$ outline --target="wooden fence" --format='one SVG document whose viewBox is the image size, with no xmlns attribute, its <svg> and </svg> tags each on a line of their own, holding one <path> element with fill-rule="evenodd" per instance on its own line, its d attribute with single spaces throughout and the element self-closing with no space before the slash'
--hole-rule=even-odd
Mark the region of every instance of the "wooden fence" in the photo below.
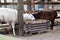
<svg viewBox="0 0 60 40">
<path fill-rule="evenodd" d="M 34 2 L 34 0 L 31 1 L 29 0 L 25 1 L 23 1 L 23 5 L 27 5 L 28 8 L 26 9 L 29 10 L 24 12 L 34 12 L 32 13 L 36 12 L 34 8 L 35 6 L 35 4 L 43 4 L 48 5 L 52 5 L 52 10 L 54 7 L 54 5 L 60 5 L 60 2 Z M 6 5 L 17 5 L 17 2 L 8 2 L 5 0 L 4 1 L 4 3 L 1 2 L 1 0 L 0 1 L 0 7 L 2 7 L 2 5 L 5 5 L 6 8 Z M 56 11 L 60 11 L 60 10 L 58 10 Z M 38 10 L 37 9 L 37 11 L 38 11 Z"/>
</svg>

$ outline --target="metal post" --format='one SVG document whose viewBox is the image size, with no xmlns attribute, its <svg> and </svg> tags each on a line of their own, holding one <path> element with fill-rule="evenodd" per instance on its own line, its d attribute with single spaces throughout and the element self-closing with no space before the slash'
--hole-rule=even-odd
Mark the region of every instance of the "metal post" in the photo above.
<svg viewBox="0 0 60 40">
<path fill-rule="evenodd" d="M 23 0 L 18 0 L 17 4 L 18 2 L 17 6 L 18 4 L 18 23 L 19 31 L 19 35 L 22 36 L 24 35 L 24 29 L 23 31 L 24 26 L 23 15 Z"/>
</svg>

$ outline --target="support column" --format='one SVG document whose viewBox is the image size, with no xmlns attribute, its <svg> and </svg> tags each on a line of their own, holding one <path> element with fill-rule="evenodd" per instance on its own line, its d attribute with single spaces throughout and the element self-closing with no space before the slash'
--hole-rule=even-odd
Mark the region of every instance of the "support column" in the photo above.
<svg viewBox="0 0 60 40">
<path fill-rule="evenodd" d="M 4 0 L 4 3 L 7 3 L 7 0 Z M 5 6 L 6 9 L 7 7 L 7 5 L 3 5 Z"/>
<path fill-rule="evenodd" d="M 12 0 L 13 4 L 13 9 L 15 9 L 14 5 L 14 1 L 16 0 Z"/>
<path fill-rule="evenodd" d="M 23 8 L 23 0 L 18 0 L 17 4 L 18 2 L 17 6 L 18 4 L 18 23 L 19 31 L 19 35 L 22 36 L 24 35 L 24 29 L 23 31 L 24 26 L 23 15 L 23 11 L 24 13 Z"/>
<path fill-rule="evenodd" d="M 26 7 L 28 7 L 28 12 L 31 12 L 31 4 L 30 4 Z M 31 3 L 31 0 L 27 0 L 28 3 Z"/>
<path fill-rule="evenodd" d="M 32 7 L 31 5 L 33 13 L 35 13 L 35 8 L 34 10 L 35 6 L 35 2 L 34 1 L 36 0 L 31 0 L 32 3 Z"/>
<path fill-rule="evenodd" d="M 1 8 L 3 6 L 1 5 L 0 5 Z M 1 2 L 1 0 L 0 0 L 0 4 Z"/>
</svg>

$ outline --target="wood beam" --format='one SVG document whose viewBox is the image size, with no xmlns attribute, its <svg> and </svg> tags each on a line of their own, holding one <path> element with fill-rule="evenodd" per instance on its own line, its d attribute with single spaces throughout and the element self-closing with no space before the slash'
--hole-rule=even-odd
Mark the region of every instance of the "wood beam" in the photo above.
<svg viewBox="0 0 60 40">
<path fill-rule="evenodd" d="M 34 0 L 30 1 L 32 2 L 32 7 L 31 5 L 33 13 L 35 13 L 35 8 L 34 10 L 35 4 Z"/>
<path fill-rule="evenodd" d="M 27 9 L 29 13 L 31 9 L 31 5 L 27 5 L 28 8 Z M 31 3 L 31 1 L 29 0 L 26 1 L 29 3 Z"/>
<path fill-rule="evenodd" d="M 17 6 L 18 4 L 18 23 L 19 31 L 19 35 L 22 36 L 24 35 L 24 26 L 23 15 L 23 0 L 18 0 L 17 4 L 18 2 Z"/>
<path fill-rule="evenodd" d="M 35 4 L 51 4 L 56 5 L 60 5 L 60 2 L 43 2 L 45 3 L 41 2 L 35 2 Z M 0 5 L 17 5 L 17 3 L 15 1 L 14 3 L 10 2 L 8 3 L 0 3 Z M 33 3 L 28 2 L 30 3 L 27 2 L 22 3 L 25 5 L 33 5 Z"/>
<path fill-rule="evenodd" d="M 13 3 L 9 2 L 10 3 L 0 3 L 0 5 L 17 5 L 17 3 Z"/>
</svg>

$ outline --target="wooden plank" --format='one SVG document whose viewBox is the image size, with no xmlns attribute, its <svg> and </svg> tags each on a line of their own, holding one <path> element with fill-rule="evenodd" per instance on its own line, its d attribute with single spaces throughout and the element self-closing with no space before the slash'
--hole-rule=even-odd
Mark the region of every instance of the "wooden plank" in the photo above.
<svg viewBox="0 0 60 40">
<path fill-rule="evenodd" d="M 17 3 L 13 3 L 9 2 L 11 3 L 0 3 L 0 5 L 17 5 Z"/>
<path fill-rule="evenodd" d="M 34 2 L 36 4 L 55 4 L 53 5 L 58 4 L 59 6 L 60 2 Z M 33 1 L 32 3 L 28 2 L 24 2 L 24 4 L 34 5 L 33 4 Z"/>
<path fill-rule="evenodd" d="M 60 2 L 35 2 L 35 4 L 60 4 Z"/>
<path fill-rule="evenodd" d="M 24 26 L 23 15 L 23 0 L 18 0 L 18 20 L 19 24 L 18 22 L 19 31 L 19 35 L 22 36 L 24 35 L 24 28 L 23 30 Z"/>
<path fill-rule="evenodd" d="M 24 1 L 23 4 L 31 5 L 32 4 L 30 0 L 26 0 L 28 1 Z"/>
<path fill-rule="evenodd" d="M 48 2 L 50 3 L 46 2 L 42 3 L 44 2 L 37 2 L 34 4 L 51 4 L 56 5 L 56 4 L 60 5 L 60 1 L 58 4 L 58 2 L 52 3 L 54 2 Z M 16 1 L 15 3 L 10 2 L 8 3 L 0 3 L 0 5 L 17 5 Z M 33 5 L 33 3 L 28 2 L 30 3 L 27 2 L 22 3 L 28 5 Z"/>
</svg>

